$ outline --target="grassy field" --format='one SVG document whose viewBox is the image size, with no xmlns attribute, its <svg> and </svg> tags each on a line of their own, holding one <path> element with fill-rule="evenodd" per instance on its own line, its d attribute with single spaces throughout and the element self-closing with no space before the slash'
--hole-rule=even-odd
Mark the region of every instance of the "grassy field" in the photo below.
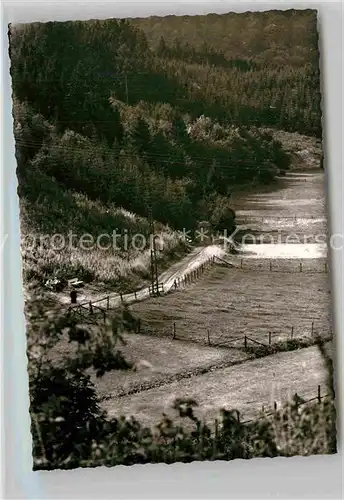
<svg viewBox="0 0 344 500">
<path fill-rule="evenodd" d="M 94 295 L 103 295 L 110 289 L 120 292 L 127 292 L 149 283 L 150 275 L 150 230 L 148 220 L 122 208 L 93 201 L 82 195 L 68 192 L 64 194 L 71 204 L 68 210 L 59 200 L 51 200 L 51 212 L 60 214 L 55 222 L 47 206 L 38 203 L 34 207 L 25 200 L 21 200 L 20 206 L 21 216 L 21 244 L 24 280 L 33 289 L 42 289 L 46 280 L 54 277 L 66 279 L 79 278 L 85 282 L 87 291 Z M 158 243 L 157 257 L 160 270 L 168 268 L 174 261 L 178 261 L 189 252 L 182 235 L 157 222 L 155 228 Z M 131 235 L 142 234 L 146 238 L 144 248 L 136 247 L 132 244 Z M 37 221 L 33 228 L 32 221 Z M 66 210 L 65 216 L 60 216 Z"/>
<path fill-rule="evenodd" d="M 133 371 L 114 371 L 106 373 L 101 379 L 94 378 L 99 396 L 106 399 L 142 391 L 154 387 L 159 387 L 186 378 L 190 378 L 219 368 L 244 362 L 253 356 L 238 349 L 223 349 L 204 346 L 196 344 L 186 344 L 182 341 L 131 334 L 123 336 L 127 344 L 120 349 L 127 360 L 133 363 L 135 367 Z"/>
<path fill-rule="evenodd" d="M 179 289 L 169 295 L 133 305 L 132 309 L 142 320 L 142 332 L 156 336 L 172 338 L 173 324 L 175 324 L 176 338 L 208 345 L 208 330 L 212 345 L 238 345 L 230 343 L 235 339 L 242 346 L 245 335 L 262 342 L 267 343 L 270 331 L 274 340 L 284 340 L 291 336 L 292 326 L 294 338 L 311 335 L 313 321 L 313 334 L 327 335 L 331 328 L 330 293 L 330 286 L 327 273 L 285 272 L 273 272 L 263 269 L 258 273 L 255 268 L 257 261 L 252 269 L 228 268 L 216 266 L 208 274 L 206 279 L 202 279 L 184 289 Z"/>
<path fill-rule="evenodd" d="M 262 404 L 267 409 L 271 409 L 275 400 L 279 406 L 296 393 L 305 399 L 309 399 L 315 397 L 317 393 L 317 385 L 320 384 L 325 392 L 326 371 L 322 357 L 316 347 L 312 347 L 293 352 L 281 353 L 260 359 L 247 361 L 244 365 L 239 365 L 213 371 L 191 378 L 180 380 L 159 388 L 155 388 L 124 397 L 111 399 L 102 404 L 111 416 L 126 416 L 133 415 L 144 424 L 152 426 L 156 424 L 164 413 L 170 417 L 175 417 L 175 413 L 172 407 L 176 398 L 194 398 L 198 403 L 198 407 L 194 413 L 209 423 L 217 416 L 222 408 L 239 410 L 244 420 L 256 417 L 262 409 Z"/>
<path fill-rule="evenodd" d="M 268 332 L 272 331 L 272 344 L 290 337 L 292 325 L 294 337 L 311 337 L 312 321 L 314 334 L 328 334 L 330 326 L 329 286 L 328 275 L 320 272 L 310 273 L 272 272 L 264 270 L 231 268 L 215 266 L 199 281 L 165 296 L 134 304 L 131 309 L 142 319 L 143 333 L 126 336 L 127 345 L 121 350 L 135 365 L 135 371 L 123 373 L 109 373 L 96 382 L 98 393 L 103 399 L 103 407 L 112 415 L 134 415 L 148 425 L 154 425 L 164 412 L 174 417 L 172 406 L 175 397 L 191 397 L 199 402 L 199 414 L 207 420 L 213 419 L 221 408 L 236 408 L 244 414 L 245 418 L 253 418 L 262 407 L 271 405 L 274 400 L 281 402 L 296 392 L 302 397 L 309 398 L 316 396 L 317 384 L 325 384 L 326 371 L 316 347 L 312 347 L 253 359 L 254 355 L 244 351 L 244 335 L 268 344 Z M 176 338 L 172 339 L 175 324 Z M 208 330 L 210 334 L 210 345 L 208 345 Z"/>
</svg>

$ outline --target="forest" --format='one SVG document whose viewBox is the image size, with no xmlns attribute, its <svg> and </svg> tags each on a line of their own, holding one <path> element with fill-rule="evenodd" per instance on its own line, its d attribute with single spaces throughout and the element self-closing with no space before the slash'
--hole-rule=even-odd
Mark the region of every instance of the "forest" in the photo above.
<svg viewBox="0 0 344 500">
<path fill-rule="evenodd" d="M 278 142 L 260 130 L 263 126 L 283 128 L 311 134 L 320 134 L 319 75 L 317 64 L 317 36 L 313 11 L 304 11 L 295 16 L 288 12 L 253 16 L 258 20 L 248 31 L 243 24 L 251 25 L 250 17 L 242 16 L 240 24 L 232 16 L 206 16 L 208 30 L 213 33 L 212 22 L 239 28 L 227 41 L 218 36 L 212 38 L 212 44 L 202 43 L 188 30 L 190 40 L 184 35 L 183 22 L 198 29 L 197 17 L 177 21 L 181 37 L 172 40 L 170 34 L 176 19 L 167 18 L 154 24 L 154 17 L 147 20 L 116 20 L 35 24 L 12 27 L 10 31 L 15 128 L 20 195 L 31 203 L 51 190 L 66 198 L 68 192 L 79 193 L 105 204 L 113 203 L 146 218 L 150 207 L 156 219 L 175 228 L 195 226 L 197 220 L 221 215 L 215 207 L 228 205 L 228 194 L 238 184 L 271 182 L 276 174 L 288 168 L 290 161 Z M 256 44 L 258 33 L 263 43 Z M 46 224 L 40 217 L 38 225 Z"/>
<path fill-rule="evenodd" d="M 152 18 L 129 20 L 101 20 L 39 23 L 11 26 L 9 30 L 13 103 L 14 128 L 23 234 L 31 233 L 64 234 L 72 227 L 76 234 L 89 233 L 95 235 L 130 226 L 130 231 L 149 232 L 147 218 L 153 217 L 163 230 L 194 230 L 199 220 L 209 220 L 214 228 L 234 227 L 230 196 L 236 188 L 270 183 L 290 167 L 291 157 L 265 128 L 296 131 L 300 133 L 321 136 L 319 77 L 316 22 L 316 12 L 307 10 L 238 15 Z M 49 265 L 45 275 L 54 270 Z"/>
</svg>

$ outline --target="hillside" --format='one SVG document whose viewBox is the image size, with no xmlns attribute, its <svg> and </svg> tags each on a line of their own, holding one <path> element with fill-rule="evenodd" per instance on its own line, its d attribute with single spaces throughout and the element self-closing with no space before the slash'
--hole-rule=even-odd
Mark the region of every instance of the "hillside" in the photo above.
<svg viewBox="0 0 344 500">
<path fill-rule="evenodd" d="M 223 54 L 225 60 L 246 59 L 254 60 L 257 65 L 259 60 L 267 65 L 286 65 L 299 66 L 309 63 L 317 65 L 318 61 L 316 49 L 317 38 L 316 25 L 316 10 L 288 10 L 284 11 L 272 10 L 261 12 L 256 12 L 200 15 L 190 16 L 177 16 L 173 15 L 162 17 L 152 16 L 148 18 L 131 20 L 132 24 L 142 29 L 146 35 L 150 46 L 157 50 L 162 36 L 168 45 L 173 45 L 177 39 L 182 45 L 188 44 L 198 51 L 207 46 L 215 52 Z"/>
<path fill-rule="evenodd" d="M 240 124 L 275 127 L 321 137 L 321 124 L 317 14 L 315 10 L 288 10 L 263 12 L 231 13 L 223 15 L 212 14 L 205 16 L 178 16 L 154 17 L 132 20 L 133 24 L 145 32 L 149 45 L 164 62 L 168 72 L 187 88 L 188 94 L 187 106 L 200 114 L 201 106 L 206 114 Z"/>
<path fill-rule="evenodd" d="M 199 220 L 209 220 L 215 229 L 235 228 L 234 215 L 229 197 L 237 185 L 272 183 L 276 176 L 290 167 L 290 157 L 272 135 L 244 123 L 239 126 L 233 120 L 223 120 L 214 107 L 210 117 L 197 112 L 198 97 L 189 92 L 169 70 L 171 61 L 159 56 L 149 49 L 145 34 L 128 21 L 100 21 L 35 24 L 11 27 L 11 69 L 14 98 L 13 114 L 24 239 L 24 267 L 28 267 L 27 278 L 41 281 L 61 271 L 70 276 L 81 274 L 86 279 L 119 284 L 124 273 L 149 277 L 149 255 L 123 247 L 127 230 L 130 245 L 133 235 L 138 232 L 146 237 L 151 230 L 147 219 L 151 215 L 157 222 L 156 230 L 164 232 L 167 243 L 162 258 L 169 260 L 171 252 L 185 252 L 185 245 L 173 231 L 194 230 Z M 34 244 L 34 251 L 27 254 L 25 234 L 62 235 L 63 241 L 71 228 L 76 236 L 91 234 L 94 239 L 118 229 L 120 236 L 120 249 L 97 250 L 63 247 L 48 258 L 46 246 Z M 109 263 L 99 267 L 102 258 Z"/>
</svg>

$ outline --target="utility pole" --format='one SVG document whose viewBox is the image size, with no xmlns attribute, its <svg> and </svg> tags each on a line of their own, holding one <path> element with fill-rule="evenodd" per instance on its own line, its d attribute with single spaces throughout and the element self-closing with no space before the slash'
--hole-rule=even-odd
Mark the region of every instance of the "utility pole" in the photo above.
<svg viewBox="0 0 344 500">
<path fill-rule="evenodd" d="M 151 272 L 152 294 L 160 296 L 159 288 L 158 271 L 157 264 L 156 245 L 154 231 L 154 223 L 152 213 L 152 207 L 150 203 L 149 205 L 148 211 L 148 215 L 150 230 L 150 234 L 152 238 L 152 243 L 150 252 L 151 262 Z"/>
<path fill-rule="evenodd" d="M 127 73 L 125 73 L 125 79 L 126 95 L 126 103 L 128 106 L 128 84 L 127 77 Z"/>
</svg>

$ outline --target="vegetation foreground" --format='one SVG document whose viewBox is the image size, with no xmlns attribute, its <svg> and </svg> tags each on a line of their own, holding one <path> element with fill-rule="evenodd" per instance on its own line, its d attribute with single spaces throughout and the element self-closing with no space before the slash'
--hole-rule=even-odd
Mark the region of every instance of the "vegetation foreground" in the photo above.
<svg viewBox="0 0 344 500">
<path fill-rule="evenodd" d="M 73 468 L 82 466 L 115 465 L 127 465 L 160 462 L 189 462 L 195 460 L 229 460 L 238 458 L 268 457 L 336 453 L 336 418 L 332 380 L 332 362 L 319 338 L 318 344 L 328 366 L 328 397 L 320 402 L 306 405 L 298 398 L 280 410 L 248 423 L 240 422 L 237 412 L 224 410 L 212 426 L 206 425 L 194 415 L 197 402 L 191 399 L 176 399 L 174 403 L 176 414 L 186 424 L 177 424 L 165 416 L 153 430 L 143 426 L 133 417 L 109 418 L 101 408 L 95 387 L 85 371 L 91 367 L 99 378 L 111 370 L 131 370 L 134 366 L 125 359 L 119 347 L 123 340 L 123 332 L 130 332 L 131 316 L 127 309 L 118 312 L 111 318 L 111 324 L 92 328 L 79 324 L 70 317 L 44 311 L 39 301 L 29 309 L 30 326 L 28 347 L 34 465 L 35 469 Z M 67 338 L 73 346 L 62 355 L 56 356 L 54 351 L 63 337 Z"/>
</svg>

